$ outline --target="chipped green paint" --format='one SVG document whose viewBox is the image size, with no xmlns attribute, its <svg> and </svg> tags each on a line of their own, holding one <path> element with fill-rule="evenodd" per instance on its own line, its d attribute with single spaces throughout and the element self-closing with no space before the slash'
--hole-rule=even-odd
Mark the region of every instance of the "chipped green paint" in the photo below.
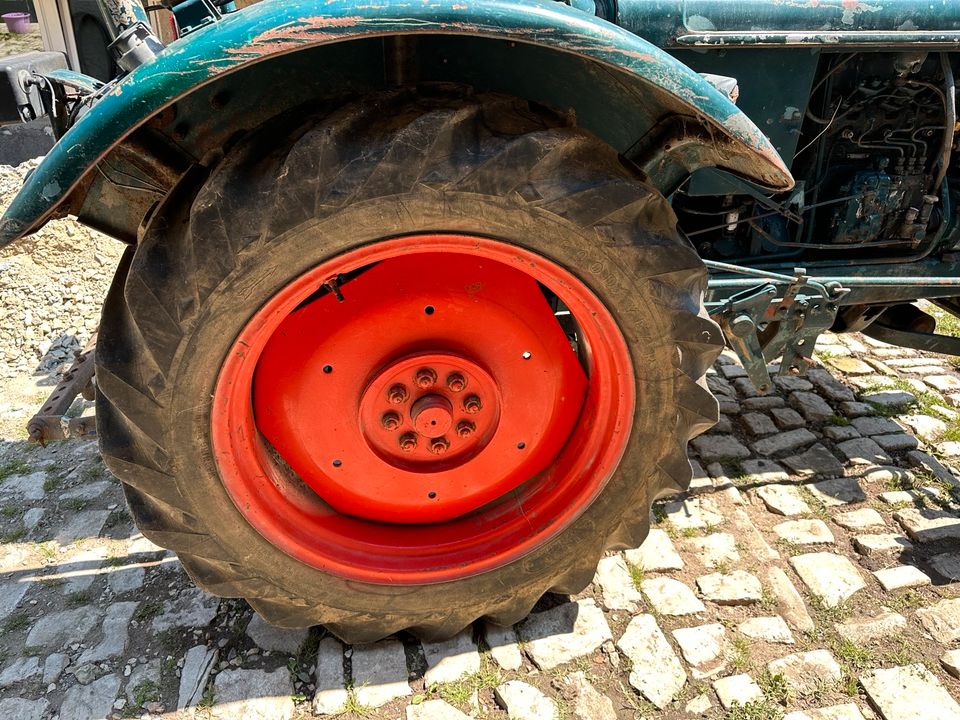
<svg viewBox="0 0 960 720">
<path fill-rule="evenodd" d="M 326 44 L 401 34 L 436 34 L 486 37 L 544 46 L 576 55 L 642 79 L 649 85 L 680 100 L 690 115 L 700 117 L 718 137 L 725 137 L 741 151 L 730 158 L 731 169 L 771 189 L 786 189 L 793 183 L 789 172 L 764 134 L 738 108 L 699 75 L 652 44 L 626 30 L 552 0 L 381 0 L 375 4 L 358 5 L 348 0 L 265 0 L 171 44 L 156 60 L 138 68 L 107 93 L 65 135 L 29 179 L 0 221 L 0 247 L 37 228 L 51 215 L 92 167 L 119 141 L 177 99 L 225 74 L 276 56 Z M 704 164 L 711 164 L 706 149 Z"/>
<path fill-rule="evenodd" d="M 618 24 L 665 48 L 695 47 L 786 46 L 833 47 L 846 44 L 891 46 L 916 42 L 955 48 L 960 38 L 960 3 L 955 0 L 741 0 L 735 2 L 728 0 L 621 0 Z"/>
</svg>

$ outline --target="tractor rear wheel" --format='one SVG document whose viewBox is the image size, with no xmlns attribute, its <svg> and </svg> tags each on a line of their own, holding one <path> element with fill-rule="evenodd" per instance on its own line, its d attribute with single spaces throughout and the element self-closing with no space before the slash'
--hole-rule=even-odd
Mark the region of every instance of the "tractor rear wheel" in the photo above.
<svg viewBox="0 0 960 720">
<path fill-rule="evenodd" d="M 105 306 L 97 357 L 99 435 L 107 465 L 122 480 L 132 513 L 146 537 L 177 552 L 193 580 L 213 594 L 246 598 L 270 623 L 290 627 L 324 624 L 347 642 L 371 641 L 406 628 L 426 639 L 452 635 L 481 616 L 504 625 L 520 620 L 544 592 L 574 593 L 588 584 L 605 549 L 638 545 L 647 533 L 651 500 L 688 484 L 687 440 L 716 421 L 717 406 L 701 379 L 721 348 L 721 332 L 702 310 L 705 272 L 699 257 L 679 233 L 669 204 L 599 139 L 573 126 L 571 118 L 515 99 L 448 88 L 386 92 L 313 115 L 279 119 L 240 142 L 210 174 L 187 178 L 155 213 L 140 244 L 125 257 Z"/>
</svg>

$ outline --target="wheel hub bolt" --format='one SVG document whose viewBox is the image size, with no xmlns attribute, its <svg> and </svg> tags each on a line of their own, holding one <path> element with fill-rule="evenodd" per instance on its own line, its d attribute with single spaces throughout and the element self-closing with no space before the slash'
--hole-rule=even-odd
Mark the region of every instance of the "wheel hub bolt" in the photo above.
<svg viewBox="0 0 960 720">
<path fill-rule="evenodd" d="M 466 421 L 461 421 L 456 428 L 457 435 L 462 438 L 468 437 L 477 429 L 474 423 Z"/>
<path fill-rule="evenodd" d="M 416 382 L 419 387 L 425 389 L 432 387 L 436 383 L 437 375 L 433 369 L 429 368 L 421 368 L 416 375 Z"/>
<path fill-rule="evenodd" d="M 448 450 L 450 443 L 445 437 L 440 437 L 432 439 L 430 446 L 430 451 L 436 455 L 442 455 Z"/>
<path fill-rule="evenodd" d="M 466 381 L 463 375 L 459 373 L 451 373 L 447 379 L 447 387 L 453 392 L 461 392 L 466 386 Z"/>
<path fill-rule="evenodd" d="M 398 414 L 394 412 L 388 412 L 382 415 L 381 421 L 382 427 L 391 431 L 398 429 L 400 425 L 400 418 Z"/>
<path fill-rule="evenodd" d="M 391 403 L 396 404 L 401 404 L 407 400 L 408 396 L 407 388 L 401 384 L 394 384 L 388 391 L 388 398 Z"/>
<path fill-rule="evenodd" d="M 465 411 L 470 414 L 476 414 L 481 410 L 482 406 L 480 398 L 475 395 L 471 395 L 464 400 L 463 406 Z"/>
<path fill-rule="evenodd" d="M 416 434 L 412 433 L 406 433 L 400 438 L 399 443 L 400 449 L 404 452 L 412 452 L 416 449 L 418 442 Z"/>
</svg>

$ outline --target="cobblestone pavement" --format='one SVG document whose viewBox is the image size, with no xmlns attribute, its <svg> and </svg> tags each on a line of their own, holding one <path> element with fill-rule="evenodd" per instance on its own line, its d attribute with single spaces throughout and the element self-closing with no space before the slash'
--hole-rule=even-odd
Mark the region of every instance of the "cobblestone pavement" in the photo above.
<svg viewBox="0 0 960 720">
<path fill-rule="evenodd" d="M 174 557 L 139 536 L 126 513 L 119 484 L 106 472 L 92 443 L 62 442 L 42 449 L 8 437 L 0 452 L 0 718 L 77 720 L 105 717 L 295 718 L 329 714 L 414 720 L 477 717 L 610 719 L 707 717 L 736 719 L 851 720 L 960 719 L 960 512 L 952 463 L 960 454 L 960 375 L 945 358 L 889 347 L 858 336 L 827 337 L 817 347 L 822 366 L 803 378 L 778 378 L 777 393 L 759 398 L 738 363 L 723 355 L 708 379 L 723 408 L 720 425 L 690 445 L 695 478 L 689 493 L 656 503 L 653 530 L 643 546 L 605 557 L 592 586 L 576 597 L 548 596 L 515 628 L 474 627 L 448 642 L 427 644 L 404 635 L 367 646 L 345 647 L 321 630 L 283 631 L 267 627 L 242 600 L 219 601 L 194 588 Z M 2 381 L 8 408 L 23 421 L 32 408 L 15 397 L 37 391 L 22 377 Z"/>
</svg>

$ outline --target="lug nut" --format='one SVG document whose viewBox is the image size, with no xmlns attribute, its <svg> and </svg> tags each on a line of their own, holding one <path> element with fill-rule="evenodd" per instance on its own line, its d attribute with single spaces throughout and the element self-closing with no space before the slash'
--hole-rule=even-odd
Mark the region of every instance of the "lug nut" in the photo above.
<svg viewBox="0 0 960 720">
<path fill-rule="evenodd" d="M 458 373 L 452 373 L 447 378 L 447 387 L 453 392 L 461 392 L 466 386 L 466 380 L 462 374 Z"/>
<path fill-rule="evenodd" d="M 401 404 L 407 400 L 408 396 L 407 388 L 401 384 L 394 384 L 388 391 L 388 398 L 391 403 L 396 404 Z"/>
<path fill-rule="evenodd" d="M 444 437 L 433 438 L 430 445 L 430 451 L 436 455 L 442 455 L 449 449 L 450 442 Z"/>
<path fill-rule="evenodd" d="M 482 406 L 480 398 L 475 395 L 471 395 L 464 400 L 463 405 L 465 411 L 470 414 L 476 414 L 481 410 Z"/>
<path fill-rule="evenodd" d="M 421 368 L 416 375 L 416 383 L 420 388 L 425 389 L 432 387 L 436 383 L 437 375 L 435 371 L 429 368 Z"/>
<path fill-rule="evenodd" d="M 398 429 L 400 425 L 400 418 L 398 414 L 393 412 L 388 412 L 382 415 L 381 421 L 382 427 L 391 431 Z"/>
<path fill-rule="evenodd" d="M 399 439 L 399 446 L 403 452 L 413 452 L 416 448 L 418 444 L 417 436 L 413 433 L 406 433 Z"/>
<path fill-rule="evenodd" d="M 466 421 L 461 421 L 456 428 L 457 435 L 462 438 L 468 437 L 477 429 L 474 423 Z"/>
</svg>

